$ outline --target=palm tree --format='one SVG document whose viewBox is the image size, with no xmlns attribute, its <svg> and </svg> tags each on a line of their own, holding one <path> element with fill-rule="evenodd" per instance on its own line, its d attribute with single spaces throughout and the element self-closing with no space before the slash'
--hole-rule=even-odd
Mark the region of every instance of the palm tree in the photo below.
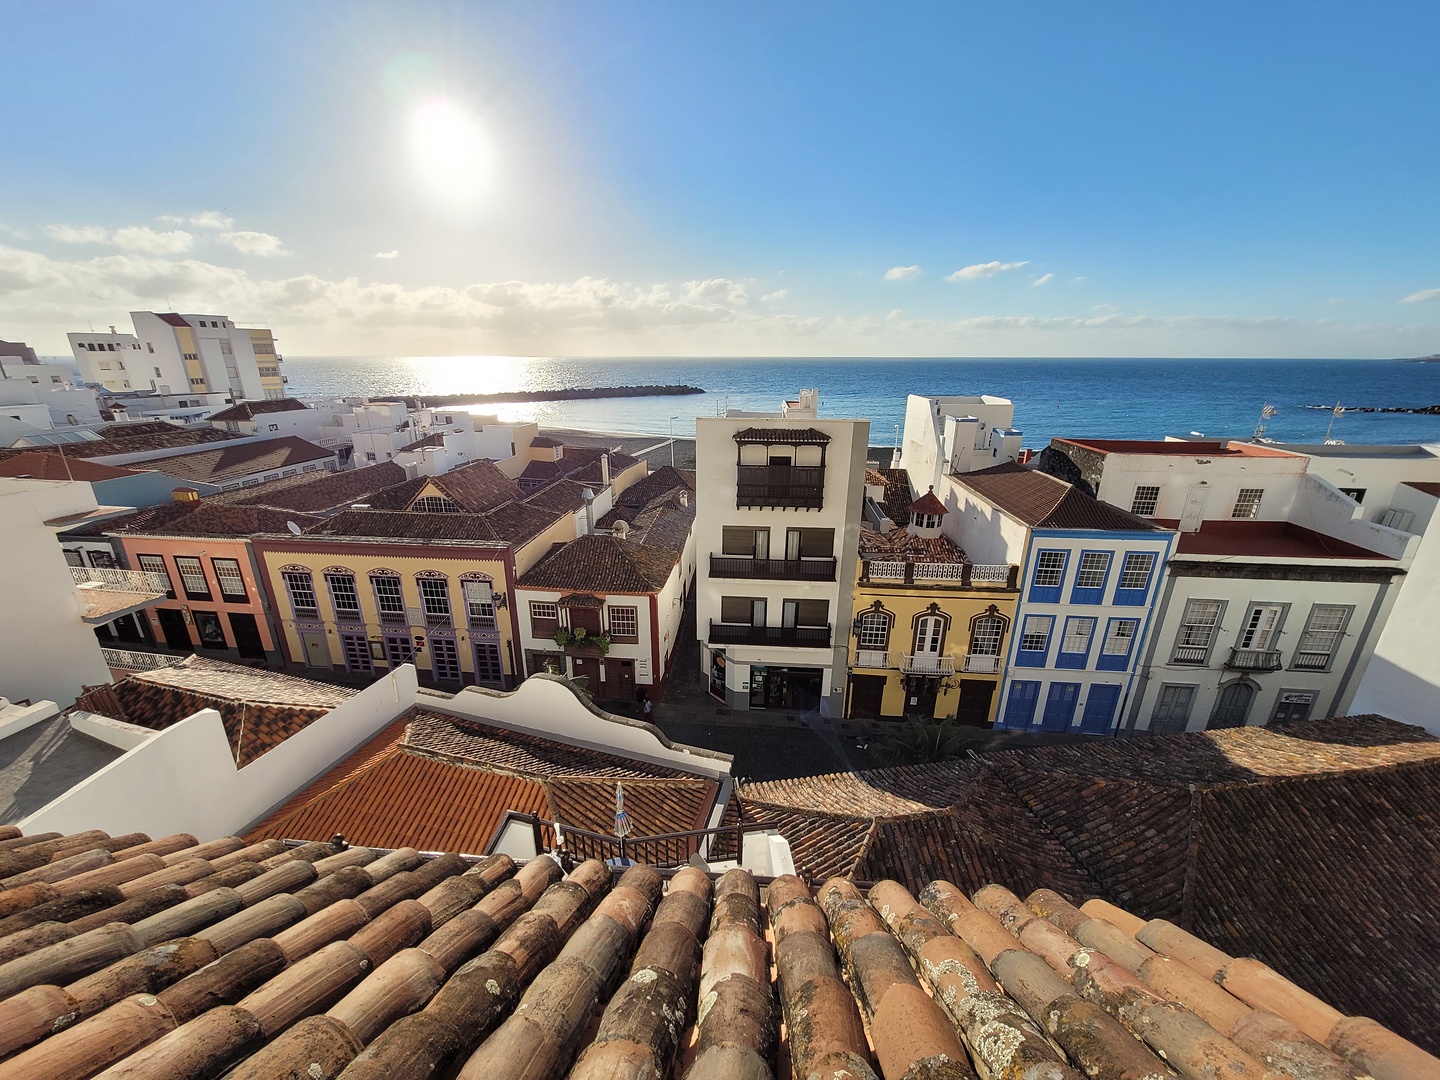
<svg viewBox="0 0 1440 1080">
<path fill-rule="evenodd" d="M 874 745 L 875 756 L 884 765 L 905 765 L 922 764 L 948 760 L 962 756 L 965 748 L 965 733 L 951 718 L 934 718 L 911 714 L 899 726 L 887 730 Z"/>
</svg>

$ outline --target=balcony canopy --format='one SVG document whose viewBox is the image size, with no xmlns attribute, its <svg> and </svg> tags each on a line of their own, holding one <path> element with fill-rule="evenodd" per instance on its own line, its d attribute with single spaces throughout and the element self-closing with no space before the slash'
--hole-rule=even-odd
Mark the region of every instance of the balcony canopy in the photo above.
<svg viewBox="0 0 1440 1080">
<path fill-rule="evenodd" d="M 736 433 L 733 437 L 737 444 L 766 445 L 785 445 L 792 446 L 813 445 L 826 446 L 831 440 L 830 436 L 814 428 L 791 429 L 787 428 L 748 428 Z"/>
</svg>

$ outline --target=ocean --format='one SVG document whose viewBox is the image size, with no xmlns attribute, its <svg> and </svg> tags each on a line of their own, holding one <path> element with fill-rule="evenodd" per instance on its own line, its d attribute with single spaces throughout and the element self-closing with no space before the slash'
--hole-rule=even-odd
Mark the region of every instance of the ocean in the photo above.
<svg viewBox="0 0 1440 1080">
<path fill-rule="evenodd" d="M 703 395 L 487 405 L 472 410 L 508 421 L 536 421 L 543 426 L 620 433 L 692 435 L 695 417 L 714 416 L 728 407 L 769 410 L 801 388 L 819 388 L 821 416 L 870 418 L 872 445 L 889 446 L 903 420 L 906 396 L 994 394 L 1012 399 L 1025 447 L 1042 448 L 1053 436 L 1152 439 L 1179 437 L 1240 438 L 1251 436 L 1265 404 L 1276 412 L 1266 423 L 1266 436 L 1282 442 L 1320 442 L 1333 420 L 1329 406 L 1412 407 L 1440 404 L 1440 364 L 1363 360 L 1204 359 L 825 359 L 587 359 L 489 356 L 440 357 L 286 357 L 290 394 L 305 397 L 483 393 L 646 384 L 688 384 L 704 388 Z M 1348 412 L 1334 420 L 1330 436 L 1350 444 L 1440 442 L 1440 416 Z"/>
</svg>

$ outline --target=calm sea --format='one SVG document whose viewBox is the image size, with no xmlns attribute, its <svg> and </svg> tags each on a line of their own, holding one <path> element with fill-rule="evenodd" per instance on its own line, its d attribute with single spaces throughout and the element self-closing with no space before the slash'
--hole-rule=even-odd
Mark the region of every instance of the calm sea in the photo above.
<svg viewBox="0 0 1440 1080">
<path fill-rule="evenodd" d="M 889 445 L 903 418 L 906 395 L 998 395 L 1012 399 L 1025 446 L 1042 447 L 1053 436 L 1159 439 L 1166 436 L 1249 437 L 1266 403 L 1277 410 L 1267 424 L 1267 437 L 1290 442 L 1322 441 L 1333 416 L 1312 406 L 1419 406 L 1440 404 L 1440 364 L 1347 360 L 1085 359 L 590 359 L 456 356 L 448 357 L 286 357 L 290 393 L 297 396 L 496 393 L 504 391 L 684 383 L 704 388 L 704 395 L 484 406 L 473 410 L 509 421 L 534 420 L 545 426 L 623 433 L 692 434 L 696 417 L 713 416 L 725 408 L 770 409 L 800 388 L 818 387 L 823 416 L 870 418 L 873 445 Z M 1331 437 L 1352 443 L 1440 442 L 1440 416 L 1351 412 L 1335 420 Z"/>
</svg>

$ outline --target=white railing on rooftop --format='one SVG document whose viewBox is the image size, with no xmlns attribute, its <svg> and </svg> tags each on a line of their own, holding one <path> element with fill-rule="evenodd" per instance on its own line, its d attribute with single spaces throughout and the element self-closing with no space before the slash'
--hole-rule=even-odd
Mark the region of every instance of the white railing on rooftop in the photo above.
<svg viewBox="0 0 1440 1080">
<path fill-rule="evenodd" d="M 147 671 L 176 665 L 184 658 L 165 654 L 106 648 L 102 648 L 101 652 L 106 665 L 111 668 L 132 671 Z"/>
<path fill-rule="evenodd" d="M 140 571 L 106 568 L 70 567 L 75 586 L 100 586 L 111 591 L 166 594 L 171 586 L 165 574 Z"/>
<path fill-rule="evenodd" d="M 1010 570 L 1010 564 L 972 564 L 970 568 L 972 582 L 989 582 L 1008 583 Z"/>
<path fill-rule="evenodd" d="M 922 562 L 915 564 L 913 577 L 917 580 L 946 581 L 961 581 L 964 576 L 964 563 L 928 563 Z"/>
<path fill-rule="evenodd" d="M 901 561 L 884 561 L 868 560 L 867 565 L 868 577 L 873 580 L 905 580 L 905 563 Z"/>
</svg>

